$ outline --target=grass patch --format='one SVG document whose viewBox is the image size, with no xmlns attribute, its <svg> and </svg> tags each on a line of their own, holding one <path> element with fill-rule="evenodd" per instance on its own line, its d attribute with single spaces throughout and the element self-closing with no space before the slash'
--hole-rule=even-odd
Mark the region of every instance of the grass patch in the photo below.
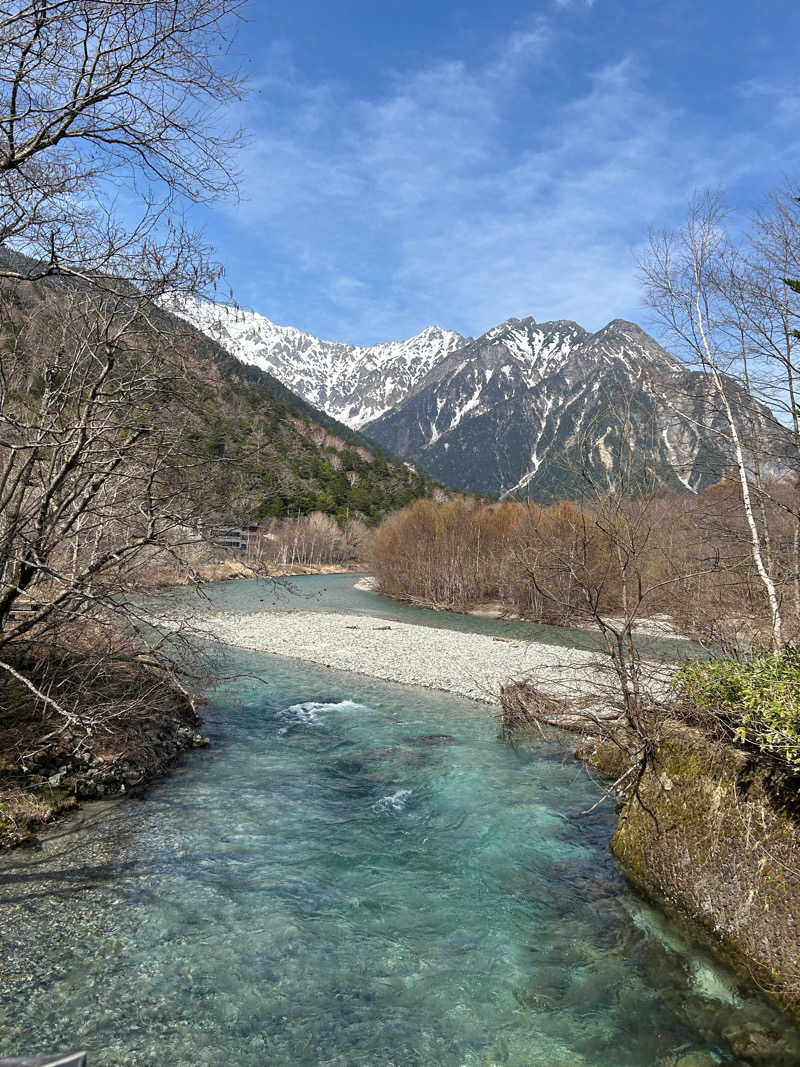
<svg viewBox="0 0 800 1067">
<path fill-rule="evenodd" d="M 75 806 L 77 800 L 65 790 L 46 787 L 36 791 L 31 791 L 21 788 L 7 788 L 0 793 L 0 845 L 10 846 L 22 843 L 31 838 L 37 828 L 53 819 L 59 814 Z"/>
</svg>

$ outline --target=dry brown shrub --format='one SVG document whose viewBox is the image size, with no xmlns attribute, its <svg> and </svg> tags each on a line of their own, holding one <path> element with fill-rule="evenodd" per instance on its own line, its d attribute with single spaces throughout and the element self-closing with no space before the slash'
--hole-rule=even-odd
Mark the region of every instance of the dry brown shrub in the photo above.
<svg viewBox="0 0 800 1067">
<path fill-rule="evenodd" d="M 422 500 L 385 520 L 372 539 L 367 558 L 385 594 L 441 608 L 463 611 L 481 603 L 497 602 L 509 612 L 550 624 L 573 625 L 587 622 L 595 609 L 608 618 L 624 614 L 624 593 L 618 553 L 621 522 L 639 521 L 639 539 L 636 549 L 637 586 L 647 591 L 640 608 L 641 616 L 669 616 L 677 629 L 713 643 L 734 646 L 752 641 L 769 617 L 763 589 L 753 568 L 738 484 L 722 480 L 694 497 L 661 490 L 646 502 L 646 512 L 635 517 L 599 498 L 590 505 L 565 501 L 543 507 L 532 502 L 489 503 L 455 497 L 440 503 Z M 791 487 L 775 487 L 774 498 L 788 497 L 783 506 L 771 505 L 764 508 L 773 567 L 789 584 L 792 578 Z M 592 607 L 587 603 L 586 589 L 597 600 Z M 788 622 L 797 633 L 797 619 Z"/>
</svg>

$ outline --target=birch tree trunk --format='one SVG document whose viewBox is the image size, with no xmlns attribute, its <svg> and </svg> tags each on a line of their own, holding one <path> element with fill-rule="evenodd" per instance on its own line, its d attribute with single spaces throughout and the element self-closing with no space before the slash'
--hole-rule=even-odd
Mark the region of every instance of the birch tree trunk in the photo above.
<svg viewBox="0 0 800 1067">
<path fill-rule="evenodd" d="M 730 373 L 741 357 L 741 348 L 731 337 L 731 325 L 739 320 L 738 309 L 732 305 L 729 279 L 738 269 L 740 258 L 726 236 L 722 206 L 718 197 L 707 195 L 692 202 L 686 226 L 680 232 L 651 236 L 650 251 L 643 268 L 651 304 L 689 357 L 698 362 L 720 404 L 735 465 L 754 568 L 765 594 L 769 609 L 772 647 L 781 647 L 784 641 L 784 629 L 780 599 L 765 540 L 766 531 L 760 531 L 755 516 L 749 479 L 748 465 L 740 424 L 751 416 L 757 421 L 761 416 L 747 378 L 734 382 L 743 399 L 736 412 L 730 399 L 734 381 Z"/>
<path fill-rule="evenodd" d="M 699 293 L 695 302 L 696 324 L 702 343 L 705 363 L 725 414 L 734 451 L 744 510 L 751 539 L 753 561 L 766 592 L 771 616 L 771 635 L 773 647 L 780 648 L 783 643 L 783 624 L 780 603 L 773 578 L 765 565 L 762 547 L 762 537 L 754 516 L 744 452 L 737 422 L 730 404 L 723 380 L 714 362 L 708 340 L 701 299 Z"/>
</svg>

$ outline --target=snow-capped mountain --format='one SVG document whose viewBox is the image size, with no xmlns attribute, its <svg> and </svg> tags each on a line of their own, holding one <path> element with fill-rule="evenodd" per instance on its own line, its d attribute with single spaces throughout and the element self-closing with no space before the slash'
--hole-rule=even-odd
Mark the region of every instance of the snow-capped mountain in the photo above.
<svg viewBox="0 0 800 1067">
<path fill-rule="evenodd" d="M 243 362 L 254 365 L 272 374 L 284 385 L 316 407 L 349 426 L 357 429 L 395 407 L 444 356 L 468 342 L 460 334 L 432 325 L 407 341 L 391 342 L 362 347 L 323 340 L 289 326 L 280 326 L 256 312 L 210 302 L 181 299 L 168 302 L 169 309 L 189 321 Z"/>
<path fill-rule="evenodd" d="M 723 415 L 705 377 L 688 369 L 635 324 L 617 319 L 593 334 L 573 321 L 536 322 L 533 318 L 507 320 L 473 341 L 434 325 L 409 340 L 362 347 L 321 340 L 292 327 L 278 326 L 260 314 L 214 303 L 192 301 L 170 306 L 238 359 L 267 371 L 304 400 L 425 468 L 445 485 L 481 494 L 530 496 L 542 500 L 573 496 L 585 489 L 587 473 L 597 485 L 609 485 L 619 476 L 621 462 L 651 469 L 662 483 L 693 493 L 731 472 L 732 458 Z M 754 415 L 760 433 L 778 433 L 765 410 Z M 739 410 L 745 402 L 738 388 L 730 382 L 730 399 Z M 784 474 L 787 465 L 771 473 Z"/>
<path fill-rule="evenodd" d="M 693 493 L 723 476 L 733 466 L 723 415 L 706 379 L 685 367 L 635 324 L 616 319 L 595 334 L 570 321 L 541 322 L 511 319 L 440 360 L 396 408 L 364 426 L 364 432 L 395 451 L 420 462 L 433 476 L 454 487 L 478 493 L 529 496 L 543 500 L 579 494 L 587 485 L 587 474 L 598 485 L 608 486 L 619 477 L 621 464 L 651 469 L 662 483 Z M 763 411 L 755 415 L 763 433 L 775 433 Z M 731 399 L 737 408 L 745 401 L 732 382 Z"/>
</svg>

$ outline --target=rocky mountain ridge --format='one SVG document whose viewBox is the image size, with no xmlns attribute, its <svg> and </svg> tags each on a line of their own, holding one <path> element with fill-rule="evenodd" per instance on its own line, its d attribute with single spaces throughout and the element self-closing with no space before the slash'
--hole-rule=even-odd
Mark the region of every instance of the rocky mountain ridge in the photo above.
<svg viewBox="0 0 800 1067">
<path fill-rule="evenodd" d="M 323 340 L 291 326 L 279 326 L 264 316 L 235 306 L 184 298 L 168 303 L 168 309 L 189 321 L 241 361 L 266 371 L 310 404 L 356 430 L 395 407 L 444 356 L 471 340 L 437 326 L 430 326 L 408 340 L 365 346 L 359 346 Z"/>
<path fill-rule="evenodd" d="M 473 340 L 433 326 L 410 340 L 363 348 L 322 341 L 289 327 L 279 327 L 258 314 L 210 304 L 179 310 L 241 360 L 267 368 L 292 391 L 397 453 L 417 463 L 444 484 L 469 492 L 550 500 L 582 494 L 589 484 L 606 488 L 634 470 L 653 473 L 660 482 L 679 491 L 696 492 L 732 471 L 732 457 L 723 415 L 706 377 L 687 368 L 636 324 L 616 318 L 594 333 L 567 319 L 541 323 L 532 318 L 507 320 Z M 752 411 L 747 420 L 763 435 L 779 433 L 765 408 Z M 747 399 L 730 383 L 732 404 L 740 411 Z M 779 462 L 769 474 L 786 472 Z"/>
</svg>

